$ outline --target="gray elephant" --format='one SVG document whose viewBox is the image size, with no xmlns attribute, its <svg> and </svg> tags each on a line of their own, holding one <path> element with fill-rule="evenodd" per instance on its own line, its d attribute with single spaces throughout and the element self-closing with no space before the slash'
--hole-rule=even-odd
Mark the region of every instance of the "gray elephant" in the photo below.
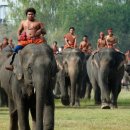
<svg viewBox="0 0 130 130">
<path fill-rule="evenodd" d="M 28 115 L 30 110 L 32 117 L 32 121 L 33 123 L 32 128 L 35 130 L 53 130 L 54 128 L 54 106 L 53 87 L 52 82 L 53 78 L 56 74 L 57 68 L 55 60 L 52 49 L 46 44 L 41 44 L 37 45 L 35 44 L 31 44 L 26 46 L 23 50 L 16 55 L 15 59 L 13 64 L 14 68 L 13 72 L 6 70 L 5 68 L 9 63 L 11 59 L 11 58 L 6 61 L 2 66 L 0 70 L 1 75 L 0 76 L 0 82 L 1 86 L 6 92 L 9 98 L 9 102 L 10 122 L 10 130 L 18 130 L 18 121 L 20 130 L 30 130 Z"/>
<path fill-rule="evenodd" d="M 8 45 L 4 48 L 2 48 L 4 49 L 0 51 L 0 69 L 2 65 L 9 57 L 9 55 L 10 57 L 13 52 L 9 45 Z M 5 92 L 1 87 L 0 89 L 0 106 L 8 106 L 8 98 Z"/>
<path fill-rule="evenodd" d="M 80 95 L 82 80 L 83 78 L 82 77 L 84 62 L 84 58 L 85 58 L 83 53 L 78 49 L 71 49 L 67 48 L 69 49 L 64 49 L 63 52 L 63 69 L 65 76 L 65 90 L 69 91 L 68 92 L 69 97 L 70 101 L 70 105 L 73 106 L 73 105 L 78 106 L 80 105 Z"/>
<path fill-rule="evenodd" d="M 90 80 L 88 76 L 87 69 L 87 60 L 89 59 L 90 55 L 90 54 L 85 53 L 85 55 L 84 64 L 83 71 L 82 76 L 83 74 L 82 79 L 83 77 L 82 82 L 80 96 L 80 98 L 85 98 L 90 100 L 91 96 L 92 85 L 91 84 Z"/>
<path fill-rule="evenodd" d="M 58 98 L 58 97 L 61 98 L 61 101 L 63 105 L 69 105 L 70 103 L 68 91 L 68 87 L 65 85 L 66 79 L 66 75 L 65 70 L 63 66 L 63 57 L 62 53 L 59 53 L 55 55 L 56 63 L 57 63 L 58 73 L 56 75 L 56 82 L 54 90 L 55 97 Z"/>
<path fill-rule="evenodd" d="M 116 51 L 113 49 L 104 48 L 95 53 L 96 54 L 91 55 L 87 62 L 87 71 L 89 78 L 94 90 L 95 96 L 95 102 L 98 102 L 99 104 L 100 100 L 102 104 L 101 107 L 102 109 L 106 109 L 112 107 L 116 108 L 117 106 L 117 102 L 118 94 L 120 93 L 121 89 L 121 80 L 123 76 L 124 72 L 124 66 L 125 58 L 124 54 L 121 53 Z M 111 98 L 110 96 L 111 94 Z"/>
</svg>

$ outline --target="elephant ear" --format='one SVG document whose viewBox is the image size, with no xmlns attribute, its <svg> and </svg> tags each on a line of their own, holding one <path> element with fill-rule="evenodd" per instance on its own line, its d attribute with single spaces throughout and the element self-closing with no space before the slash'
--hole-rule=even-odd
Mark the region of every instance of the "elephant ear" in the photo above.
<svg viewBox="0 0 130 130">
<path fill-rule="evenodd" d="M 116 60 L 119 62 L 119 66 L 118 64 L 117 70 L 119 70 L 124 66 L 126 62 L 125 55 L 123 54 L 118 53 L 120 54 L 118 57 L 121 55 L 120 59 Z"/>
<path fill-rule="evenodd" d="M 58 72 L 58 67 L 54 56 L 52 57 L 51 68 L 51 76 L 54 77 L 55 77 L 57 72 Z"/>
<path fill-rule="evenodd" d="M 14 70 L 13 71 L 16 75 L 18 80 L 21 80 L 23 76 L 23 72 L 22 63 L 22 56 L 21 51 L 19 51 L 16 57 L 14 65 Z"/>
</svg>

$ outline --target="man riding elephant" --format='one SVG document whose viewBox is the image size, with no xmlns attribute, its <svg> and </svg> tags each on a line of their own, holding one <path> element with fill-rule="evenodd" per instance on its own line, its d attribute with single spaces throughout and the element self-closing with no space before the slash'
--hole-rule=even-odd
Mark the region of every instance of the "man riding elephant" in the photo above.
<svg viewBox="0 0 130 130">
<path fill-rule="evenodd" d="M 91 54 L 92 50 L 92 47 L 90 43 L 89 44 L 88 36 L 86 35 L 83 36 L 83 41 L 80 42 L 80 44 L 79 48 L 81 51 L 81 52 L 89 54 Z"/>
<path fill-rule="evenodd" d="M 69 29 L 69 33 L 65 34 L 64 38 L 65 42 L 64 49 L 69 48 L 76 48 L 77 46 L 76 39 L 76 35 L 74 34 L 75 30 L 75 28 L 74 27 L 70 27 Z"/>
<path fill-rule="evenodd" d="M 30 8 L 26 9 L 25 13 L 27 17 L 27 19 L 22 21 L 21 22 L 20 26 L 19 27 L 17 35 L 18 35 L 18 44 L 14 49 L 14 53 L 12 57 L 12 59 L 9 66 L 6 67 L 6 69 L 11 70 L 13 70 L 13 66 L 12 66 L 15 56 L 18 52 L 20 50 L 27 45 L 33 43 L 38 44 L 47 42 L 46 41 L 44 37 L 43 37 L 46 33 L 44 26 L 44 24 L 40 22 L 35 19 L 36 11 L 34 8 Z"/>
</svg>

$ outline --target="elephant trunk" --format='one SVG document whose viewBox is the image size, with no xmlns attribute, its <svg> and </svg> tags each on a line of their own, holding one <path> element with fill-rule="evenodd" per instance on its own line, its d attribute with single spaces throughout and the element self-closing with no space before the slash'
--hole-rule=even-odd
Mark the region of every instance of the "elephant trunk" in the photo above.
<svg viewBox="0 0 130 130">
<path fill-rule="evenodd" d="M 77 87 L 76 89 L 77 85 L 76 87 L 78 80 L 78 78 L 77 78 L 79 74 L 79 71 L 78 64 L 73 64 L 73 66 L 71 66 L 68 68 L 69 78 L 70 76 L 71 87 L 70 100 L 72 106 L 75 105 L 75 101 L 76 91 Z"/>
<path fill-rule="evenodd" d="M 61 101 L 64 106 L 65 104 L 65 106 L 70 104 L 70 102 L 69 98 L 67 85 L 65 83 L 65 73 L 66 72 L 62 71 L 60 73 L 60 82 L 59 80 L 60 85 L 61 97 Z"/>
<path fill-rule="evenodd" d="M 46 87 L 45 81 L 48 81 L 43 78 L 41 80 L 40 76 L 37 75 L 37 80 L 39 81 L 37 81 L 35 86 L 36 88 L 36 130 L 43 130 L 43 110 L 45 101 Z"/>
</svg>

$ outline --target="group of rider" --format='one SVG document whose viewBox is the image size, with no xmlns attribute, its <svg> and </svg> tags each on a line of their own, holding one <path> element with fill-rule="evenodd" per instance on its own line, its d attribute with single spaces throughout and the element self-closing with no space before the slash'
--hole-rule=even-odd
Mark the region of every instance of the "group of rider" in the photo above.
<svg viewBox="0 0 130 130">
<path fill-rule="evenodd" d="M 6 69 L 11 70 L 13 70 L 13 64 L 12 66 L 16 53 L 17 55 L 18 51 L 22 49 L 27 45 L 31 43 L 39 44 L 44 43 L 46 43 L 44 36 L 46 33 L 46 31 L 44 27 L 44 24 L 40 22 L 35 19 L 36 11 L 34 8 L 27 8 L 25 12 L 27 19 L 22 21 L 21 22 L 19 27 L 18 30 L 17 34 L 18 38 L 18 45 L 14 47 L 13 51 L 14 51 L 10 65 L 6 67 Z M 110 28 L 106 31 L 108 31 L 108 35 L 106 37 L 103 32 L 100 32 L 99 38 L 97 42 L 97 50 L 98 50 L 104 47 L 111 48 L 113 48 L 118 51 L 115 46 L 117 42 L 117 39 L 114 35 L 112 31 L 112 28 Z M 70 27 L 68 33 L 64 35 L 64 39 L 65 43 L 63 48 L 61 49 L 72 48 L 78 48 L 77 42 L 76 40 L 75 29 L 74 27 Z M 83 39 L 80 43 L 79 48 L 82 52 L 87 53 L 92 53 L 92 47 L 88 39 L 88 36 L 84 34 Z M 55 41 L 52 46 L 52 48 L 55 55 L 57 50 L 58 52 L 57 42 Z"/>
</svg>

